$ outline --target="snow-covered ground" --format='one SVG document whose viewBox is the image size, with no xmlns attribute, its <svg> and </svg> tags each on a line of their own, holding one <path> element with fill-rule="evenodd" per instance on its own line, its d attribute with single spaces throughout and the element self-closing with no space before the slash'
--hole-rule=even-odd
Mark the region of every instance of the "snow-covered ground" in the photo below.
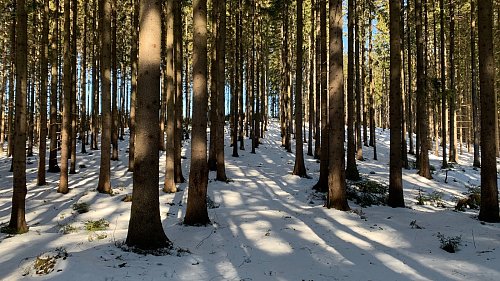
<svg viewBox="0 0 500 281">
<path fill-rule="evenodd" d="M 291 176 L 295 156 L 281 149 L 278 125 L 273 122 L 256 154 L 250 154 L 249 140 L 238 158 L 231 157 L 232 148 L 226 145 L 226 171 L 231 183 L 214 182 L 215 173 L 211 173 L 208 192 L 215 206 L 208 211 L 212 224 L 205 227 L 188 227 L 181 224 L 186 208 L 187 184 L 178 185 L 181 191 L 174 194 L 160 193 L 161 217 L 166 234 L 175 246 L 171 256 L 146 256 L 124 251 L 116 246 L 126 239 L 131 203 L 122 202 L 123 197 L 132 192 L 132 174 L 127 171 L 127 141 L 120 142 L 120 161 L 112 162 L 112 184 L 115 196 L 96 193 L 99 167 L 99 150 L 77 155 L 78 173 L 70 176 L 70 193 L 66 195 L 56 194 L 58 174 L 48 174 L 48 186 L 36 187 L 36 157 L 30 157 L 28 167 L 27 221 L 31 229 L 27 234 L 12 236 L 0 233 L 0 280 L 478 280 L 500 280 L 500 224 L 479 223 L 476 210 L 454 211 L 455 201 L 468 187 L 480 185 L 480 172 L 471 168 L 472 154 L 461 154 L 459 164 L 449 171 L 446 184 L 444 170 L 439 170 L 441 158 L 431 155 L 431 163 L 435 168 L 432 181 L 419 177 L 414 170 L 403 170 L 406 208 L 395 209 L 385 206 L 360 207 L 350 200 L 351 213 L 323 208 L 323 195 L 311 191 L 319 176 L 319 163 L 306 155 L 306 166 L 311 179 Z M 357 163 L 363 178 L 388 184 L 388 131 L 377 130 L 378 161 L 372 161 L 372 148 L 363 147 L 366 160 Z M 0 159 L 0 223 L 7 224 L 10 216 L 12 189 L 12 174 L 8 172 L 11 160 L 2 155 Z M 461 237 L 457 253 L 449 253 L 441 249 L 438 234 L 446 238 Z M 110 226 L 101 231 L 85 230 L 85 221 L 107 220 Z M 189 142 L 185 142 L 183 154 L 188 158 L 183 162 L 184 176 L 189 174 Z M 80 214 L 73 209 L 74 203 L 89 203 L 89 212 Z M 37 274 L 34 265 L 44 259 L 45 268 L 38 269 L 49 274 Z M 419 192 L 423 197 L 437 199 L 417 206 Z M 160 178 L 164 178 L 164 153 L 161 157 Z"/>
</svg>

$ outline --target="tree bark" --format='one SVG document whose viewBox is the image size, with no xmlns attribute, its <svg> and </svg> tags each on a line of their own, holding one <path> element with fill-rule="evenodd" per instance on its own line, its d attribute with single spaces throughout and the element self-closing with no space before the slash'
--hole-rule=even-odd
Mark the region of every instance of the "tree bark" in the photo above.
<svg viewBox="0 0 500 281">
<path fill-rule="evenodd" d="M 44 0 L 42 19 L 42 32 L 41 49 L 40 53 L 41 57 L 40 60 L 41 66 L 40 72 L 41 76 L 40 95 L 40 128 L 39 151 L 38 171 L 37 178 L 37 185 L 41 186 L 46 184 L 46 149 L 47 127 L 47 95 L 48 89 L 47 85 L 48 81 L 48 45 L 49 19 L 48 21 L 49 13 L 49 0 Z M 0 119 L 4 117 L 0 114 Z M 0 145 L 3 146 L 3 142 Z"/>
<path fill-rule="evenodd" d="M 133 198 L 126 242 L 127 245 L 145 250 L 150 250 L 172 246 L 164 232 L 161 221 L 159 203 L 159 175 L 158 171 L 159 165 L 158 149 L 159 145 L 159 121 L 158 114 L 160 98 L 160 65 L 161 5 L 159 1 L 149 0 L 141 0 L 140 5 L 139 64 L 138 70 L 137 101 L 136 138 L 137 144 L 135 152 L 135 159 L 133 179 Z"/>
<path fill-rule="evenodd" d="M 191 158 L 187 208 L 184 223 L 188 225 L 205 225 L 210 222 L 208 215 L 206 198 L 207 194 L 208 176 L 206 134 L 207 120 L 206 116 L 207 108 L 207 17 L 207 5 L 206 0 L 194 0 L 193 3 L 193 99 L 193 110 Z"/>
<path fill-rule="evenodd" d="M 342 0 L 331 1 L 329 3 L 329 32 L 330 36 L 329 55 L 330 57 L 329 62 L 330 66 L 329 77 L 329 117 L 331 122 L 329 122 L 330 137 L 329 144 L 329 157 L 328 190 L 326 207 L 346 211 L 350 209 L 347 200 L 346 192 L 345 169 L 345 153 L 344 149 L 345 129 L 343 120 L 345 115 L 344 108 L 343 62 L 342 41 Z"/>
<path fill-rule="evenodd" d="M 129 159 L 128 170 L 133 172 L 135 168 L 135 163 L 134 159 L 135 155 L 135 142 L 136 134 L 135 130 L 136 126 L 136 105 L 137 89 L 138 55 L 138 43 L 139 13 L 139 0 L 134 0 L 133 5 L 134 9 L 133 10 L 132 38 L 130 61 L 131 61 L 131 82 L 130 105 L 130 126 L 129 130 L 130 134 L 129 143 Z"/>
<path fill-rule="evenodd" d="M 13 232 L 18 234 L 27 232 L 28 228 L 25 218 L 25 200 L 27 192 L 26 181 L 26 133 L 27 87 L 27 34 L 27 17 L 26 4 L 24 0 L 16 0 L 15 5 L 17 22 L 16 27 L 16 93 L 15 101 L 16 107 L 14 129 L 13 171 L 13 186 L 12 205 L 10 221 L 8 227 Z"/>
<path fill-rule="evenodd" d="M 478 39 L 480 93 L 481 113 L 481 162 L 482 166 L 481 171 L 481 203 L 479 215 L 479 220 L 489 222 L 500 222 L 499 211 L 496 158 L 496 151 L 497 147 L 496 140 L 496 135 L 497 131 L 496 120 L 497 102 L 495 88 L 495 64 L 493 48 L 493 36 L 492 32 L 493 12 L 492 0 L 482 0 L 478 2 Z"/>
<path fill-rule="evenodd" d="M 97 189 L 99 193 L 112 193 L 110 179 L 111 133 L 112 120 L 111 111 L 111 34 L 112 0 L 104 0 L 101 5 L 103 9 L 101 12 L 100 28 L 101 36 L 101 81 L 102 124 L 101 145 L 101 161 L 98 186 Z"/>
<path fill-rule="evenodd" d="M 389 192 L 388 205 L 392 207 L 405 207 L 403 194 L 401 146 L 402 138 L 402 103 L 401 80 L 401 29 L 400 25 L 401 15 L 401 0 L 392 0 L 389 2 L 390 8 L 390 98 L 390 164 L 389 187 Z"/>
<path fill-rule="evenodd" d="M 302 84 L 303 74 L 302 76 L 303 48 L 303 0 L 297 0 L 297 23 L 296 62 L 296 88 L 295 92 L 296 100 L 295 106 L 296 146 L 296 152 L 295 163 L 294 167 L 293 174 L 302 177 L 307 177 L 307 174 L 304 162 L 303 147 L 303 135 L 302 126 L 303 122 L 302 97 Z"/>
</svg>

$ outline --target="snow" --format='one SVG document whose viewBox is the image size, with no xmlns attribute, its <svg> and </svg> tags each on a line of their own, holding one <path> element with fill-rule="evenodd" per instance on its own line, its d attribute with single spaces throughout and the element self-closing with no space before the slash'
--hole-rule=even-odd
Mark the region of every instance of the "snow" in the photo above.
<svg viewBox="0 0 500 281">
<path fill-rule="evenodd" d="M 208 193 L 216 206 L 208 210 L 212 224 L 205 227 L 189 227 L 181 224 L 185 212 L 187 196 L 187 183 L 178 185 L 180 192 L 173 194 L 160 193 L 160 212 L 165 231 L 175 248 L 169 256 L 142 255 L 124 251 L 117 246 L 126 239 L 131 203 L 121 201 L 124 195 L 132 193 L 132 174 L 127 171 L 127 140 L 120 142 L 120 160 L 112 163 L 112 184 L 115 196 L 96 193 L 100 156 L 98 151 L 77 155 L 77 165 L 86 165 L 70 178 L 71 193 L 64 195 L 56 193 L 59 174 L 48 174 L 48 186 L 36 187 L 36 155 L 30 159 L 27 171 L 28 188 L 26 217 L 30 230 L 27 234 L 12 236 L 0 233 L 0 280 L 363 280 L 499 280 L 500 228 L 498 224 L 480 223 L 477 219 L 478 210 L 454 211 L 456 197 L 463 197 L 469 186 L 480 186 L 480 172 L 471 167 L 472 154 L 464 153 L 452 170 L 448 171 L 448 183 L 444 183 L 446 170 L 439 170 L 441 157 L 430 155 L 431 163 L 436 168 L 431 181 L 418 176 L 415 170 L 403 170 L 404 190 L 406 208 L 395 209 L 385 206 L 374 206 L 363 208 L 350 201 L 351 213 L 323 208 L 323 195 L 313 192 L 312 188 L 319 176 L 319 162 L 306 155 L 306 166 L 311 179 L 301 178 L 291 175 L 295 156 L 281 148 L 278 123 L 272 123 L 256 154 L 250 154 L 250 142 L 246 141 L 246 151 L 239 151 L 240 158 L 231 157 L 232 148 L 226 145 L 226 171 L 231 183 L 215 182 L 215 173 L 210 174 Z M 378 161 L 372 160 L 372 148 L 363 147 L 365 161 L 358 161 L 358 168 L 364 178 L 388 184 L 388 154 L 389 132 L 377 129 Z M 12 173 L 8 173 L 11 160 L 2 155 L 0 159 L 0 223 L 7 224 L 10 216 L 12 189 Z M 441 249 L 438 233 L 446 237 L 462 237 L 457 253 L 449 253 Z M 47 274 L 37 274 L 33 266 L 38 258 L 51 258 L 55 261 Z M 419 193 L 426 195 L 438 192 L 444 208 L 428 202 L 424 205 L 416 205 Z M 84 222 L 103 218 L 111 224 L 104 231 L 86 231 Z M 187 158 L 183 163 L 184 175 L 188 176 L 189 158 L 189 140 L 184 144 L 183 153 Z M 74 203 L 89 203 L 90 212 L 80 214 L 72 208 Z M 164 152 L 160 160 L 160 179 L 164 178 Z M 62 229 L 71 230 L 68 226 L 75 228 L 68 234 L 63 234 Z"/>
</svg>

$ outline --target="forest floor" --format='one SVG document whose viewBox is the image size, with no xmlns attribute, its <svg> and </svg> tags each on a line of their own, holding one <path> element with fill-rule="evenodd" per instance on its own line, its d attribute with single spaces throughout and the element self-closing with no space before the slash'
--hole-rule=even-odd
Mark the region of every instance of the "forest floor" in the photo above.
<svg viewBox="0 0 500 281">
<path fill-rule="evenodd" d="M 449 170 L 440 170 L 440 157 L 431 155 L 431 163 L 434 168 L 432 181 L 419 177 L 415 169 L 403 170 L 404 190 L 406 208 L 394 209 L 377 203 L 387 189 L 389 169 L 389 131 L 377 130 L 378 161 L 373 161 L 373 148 L 363 147 L 365 161 L 357 161 L 363 181 L 357 192 L 353 192 L 355 184 L 351 183 L 350 213 L 323 208 L 324 194 L 314 192 L 312 188 L 319 176 L 319 162 L 306 155 L 306 165 L 310 179 L 293 176 L 294 155 L 284 151 L 280 144 L 278 123 L 272 123 L 256 154 L 251 154 L 249 140 L 238 158 L 231 157 L 232 148 L 226 145 L 226 172 L 231 181 L 227 183 L 214 181 L 215 173 L 210 173 L 208 192 L 210 199 L 209 215 L 212 223 L 205 227 L 189 227 L 181 224 L 185 212 L 188 188 L 186 183 L 179 185 L 179 192 L 171 194 L 160 193 L 160 209 L 163 226 L 174 247 L 169 256 L 142 255 L 125 251 L 118 247 L 126 239 L 131 203 L 121 200 L 132 191 L 132 174 L 127 171 L 127 140 L 120 142 L 120 160 L 112 163 L 113 196 L 96 193 L 100 157 L 99 150 L 77 155 L 78 173 L 70 176 L 70 192 L 66 195 L 56 194 L 58 174 L 48 174 L 48 186 L 36 187 L 37 157 L 29 157 L 27 172 L 28 188 L 26 217 L 31 231 L 22 235 L 0 234 L 0 280 L 385 280 L 498 280 L 500 273 L 500 224 L 481 223 L 477 220 L 478 210 L 466 208 L 462 211 L 455 211 L 456 200 L 480 185 L 480 171 L 472 168 L 472 156 L 469 152 L 459 156 L 459 163 Z M 3 155 L 0 159 L 0 223 L 5 226 L 10 218 L 13 173 L 9 173 L 10 160 Z M 184 145 L 183 173 L 187 177 L 189 169 L 189 140 Z M 163 184 L 165 153 L 160 158 L 160 189 Z M 457 251 L 452 254 L 440 248 L 446 244 Z"/>
</svg>

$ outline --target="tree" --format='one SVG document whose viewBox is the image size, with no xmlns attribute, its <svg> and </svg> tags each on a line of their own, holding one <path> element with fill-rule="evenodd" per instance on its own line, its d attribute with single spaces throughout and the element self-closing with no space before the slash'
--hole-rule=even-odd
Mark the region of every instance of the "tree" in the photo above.
<svg viewBox="0 0 500 281">
<path fill-rule="evenodd" d="M 303 147 L 303 137 L 302 124 L 303 120 L 302 91 L 302 83 L 303 75 L 302 77 L 303 68 L 302 70 L 303 52 L 303 15 L 302 8 L 303 4 L 302 0 L 297 0 L 297 44 L 296 55 L 297 53 L 296 62 L 296 88 L 295 93 L 296 97 L 295 108 L 295 112 L 296 140 L 296 152 L 295 163 L 294 167 L 293 174 L 302 177 L 307 177 L 307 174 L 304 162 Z"/>
<path fill-rule="evenodd" d="M 174 110 L 174 98 L 175 94 L 174 81 L 174 37 L 173 39 L 174 29 L 173 0 L 167 0 L 165 9 L 166 31 L 166 44 L 165 54 L 166 66 L 165 65 L 166 84 L 165 93 L 166 97 L 166 113 L 167 117 L 166 124 L 166 143 L 165 147 L 166 155 L 166 162 L 165 179 L 163 191 L 167 193 L 173 193 L 177 191 L 174 179 Z"/>
<path fill-rule="evenodd" d="M 27 17 L 26 4 L 24 0 L 15 0 L 16 14 L 16 58 L 16 88 L 15 105 L 14 139 L 13 162 L 13 186 L 12 205 L 10 221 L 8 227 L 13 233 L 24 233 L 28 231 L 28 227 L 25 218 L 25 200 L 27 192 L 26 181 L 26 133 L 27 87 Z"/>
<path fill-rule="evenodd" d="M 446 132 L 447 127 L 446 108 L 446 70 L 445 47 L 445 39 L 444 16 L 444 0 L 440 0 L 440 54 L 441 76 L 441 104 L 442 118 L 441 127 L 442 134 L 441 138 L 442 146 L 442 156 L 443 154 L 442 163 L 442 168 L 447 168 L 448 166 L 447 162 L 446 139 L 447 135 Z"/>
<path fill-rule="evenodd" d="M 473 143 L 474 148 L 473 165 L 475 167 L 480 167 L 479 142 L 479 134 L 480 132 L 478 124 L 479 120 L 479 115 L 478 104 L 479 104 L 476 86 L 477 77 L 476 70 L 476 54 L 475 50 L 476 46 L 475 31 L 475 18 L 476 14 L 475 7 L 475 0 L 471 0 L 471 24 L 470 28 L 471 62 L 471 95 L 472 105 Z"/>
<path fill-rule="evenodd" d="M 450 131 L 449 129 L 450 139 L 449 158 L 449 162 L 457 162 L 457 134 L 455 126 L 456 124 L 456 96 L 455 73 L 455 34 L 454 3 L 450 0 L 449 3 L 450 22 L 449 25 L 450 32 L 449 43 L 449 55 L 450 75 L 449 109 Z"/>
<path fill-rule="evenodd" d="M 401 80 L 401 30 L 400 26 L 401 16 L 401 0 L 392 0 L 389 2 L 390 10 L 390 98 L 390 176 L 388 205 L 392 207 L 404 207 L 404 203 L 402 177 L 402 153 L 401 149 L 402 135 L 402 103 Z"/>
<path fill-rule="evenodd" d="M 54 18 L 54 30 L 52 34 L 51 43 L 51 79 L 50 108 L 49 127 L 50 131 L 49 160 L 49 165 L 48 172 L 52 173 L 56 173 L 61 172 L 57 162 L 57 96 L 58 58 L 58 48 L 59 18 L 59 14 L 60 13 L 56 12 Z M 55 0 L 55 8 L 57 12 L 59 5 L 59 0 Z"/>
<path fill-rule="evenodd" d="M 330 121 L 329 123 L 330 137 L 328 185 L 328 193 L 326 207 L 346 211 L 350 209 L 347 200 L 346 192 L 345 169 L 345 153 L 344 149 L 345 129 L 343 120 L 345 116 L 344 107 L 343 59 L 342 46 L 342 0 L 329 1 L 329 29 L 330 38 L 329 53 L 330 57 L 329 86 L 329 115 Z"/>
<path fill-rule="evenodd" d="M 329 154 L 329 149 L 328 142 L 329 138 L 328 125 L 327 88 L 327 69 L 326 28 L 326 0 L 319 0 L 320 28 L 320 54 L 321 58 L 320 87 L 321 113 L 321 139 L 320 143 L 321 147 L 320 156 L 320 176 L 318 181 L 313 188 L 319 191 L 324 192 L 328 191 L 328 177 L 329 157 L 324 157 Z"/>
<path fill-rule="evenodd" d="M 171 245 L 163 229 L 160 216 L 159 201 L 159 175 L 158 171 L 159 167 L 158 149 L 159 145 L 159 122 L 158 113 L 160 98 L 160 67 L 161 13 L 161 2 L 153 0 L 141 0 L 140 7 L 139 57 L 136 114 L 136 145 L 134 157 L 133 192 L 133 198 L 126 245 L 146 250 L 168 247 Z"/>
<path fill-rule="evenodd" d="M 207 5 L 206 0 L 193 0 L 193 109 L 192 132 L 191 157 L 189 180 L 188 199 L 186 212 L 184 223 L 188 225 L 205 225 L 210 222 L 208 215 L 206 198 L 207 194 L 208 178 L 207 151 L 207 147 L 206 143 L 207 139 L 206 131 L 207 123 L 207 69 Z"/>
<path fill-rule="evenodd" d="M 138 58 L 138 47 L 137 40 L 138 42 L 139 14 L 139 0 L 134 0 L 133 5 L 133 12 L 132 35 L 132 39 L 130 59 L 131 63 L 131 86 L 130 101 L 130 126 L 129 130 L 130 134 L 129 145 L 129 161 L 128 170 L 133 172 L 135 167 L 134 157 L 135 153 L 135 140 L 136 132 L 135 134 L 136 120 L 136 107 L 137 85 Z"/>
<path fill-rule="evenodd" d="M 175 83 L 176 90 L 174 116 L 175 114 L 176 125 L 174 129 L 174 172 L 174 179 L 176 183 L 184 183 L 185 179 L 182 172 L 181 159 L 183 133 L 182 126 L 183 95 L 182 91 L 183 87 L 182 83 L 183 79 L 182 75 L 183 71 L 183 46 L 182 33 L 183 29 L 182 24 L 182 19 L 183 15 L 182 8 L 182 1 L 174 1 L 174 46 L 175 44 L 174 53 Z"/>
<path fill-rule="evenodd" d="M 492 19 L 493 13 L 492 0 L 482 0 L 478 2 L 478 37 L 480 94 L 481 114 L 481 201 L 479 216 L 479 220 L 490 222 L 500 222 L 499 209 L 497 180 L 496 157 L 496 151 L 497 147 L 496 140 L 497 127 L 495 122 L 497 107 L 496 105 L 497 101 L 495 89 L 495 64 L 493 48 Z"/>
<path fill-rule="evenodd" d="M 46 171 L 45 167 L 46 159 L 46 148 L 47 126 L 47 93 L 48 89 L 47 85 L 48 79 L 48 44 L 49 23 L 48 19 L 49 13 L 49 0 L 44 0 L 42 19 L 43 28 L 42 29 L 41 52 L 40 51 L 41 56 L 40 61 L 41 65 L 40 74 L 41 72 L 40 99 L 40 130 L 38 172 L 37 185 L 41 186 L 46 184 Z"/>
<path fill-rule="evenodd" d="M 110 194 L 112 192 L 110 180 L 111 132 L 111 125 L 112 121 L 111 110 L 111 28 L 112 0 L 105 0 L 101 2 L 102 7 L 100 23 L 101 41 L 101 93 L 102 123 L 101 146 L 101 154 L 99 180 L 97 190 L 102 193 L 106 193 Z"/>
<path fill-rule="evenodd" d="M 420 143 L 419 164 L 420 166 L 419 175 L 426 178 L 431 179 L 429 159 L 428 152 L 430 145 L 429 146 L 428 129 L 428 95 L 426 89 L 426 76 L 425 69 L 424 46 L 424 42 L 422 22 L 422 0 L 415 0 L 416 26 L 417 52 L 417 96 L 418 126 Z"/>
<path fill-rule="evenodd" d="M 347 155 L 346 178 L 350 180 L 359 180 L 360 178 L 359 173 L 357 169 L 355 155 L 356 157 L 356 147 L 354 137 L 354 121 L 355 115 L 354 102 L 354 79 L 355 75 L 354 62 L 354 16 L 355 18 L 354 9 L 355 7 L 354 0 L 348 0 L 348 61 L 347 94 L 347 143 Z"/>
<path fill-rule="evenodd" d="M 216 93 L 217 97 L 216 118 L 216 122 L 217 140 L 215 144 L 216 169 L 217 169 L 216 179 L 219 181 L 227 181 L 227 178 L 225 170 L 224 151 L 224 123 L 225 95 L 225 53 L 226 31 L 226 0 L 218 0 L 213 3 L 218 6 L 217 8 L 217 18 L 218 22 L 217 27 L 216 56 L 217 66 L 217 89 Z"/>
<path fill-rule="evenodd" d="M 68 183 L 68 161 L 70 156 L 71 134 L 71 56 L 71 45 L 70 16 L 71 9 L 70 4 L 70 0 L 64 0 L 64 41 L 63 45 L 64 59 L 63 70 L 64 74 L 63 81 L 63 106 L 62 125 L 61 138 L 62 142 L 61 147 L 61 168 L 59 184 L 57 192 L 65 194 L 69 192 Z"/>
</svg>

